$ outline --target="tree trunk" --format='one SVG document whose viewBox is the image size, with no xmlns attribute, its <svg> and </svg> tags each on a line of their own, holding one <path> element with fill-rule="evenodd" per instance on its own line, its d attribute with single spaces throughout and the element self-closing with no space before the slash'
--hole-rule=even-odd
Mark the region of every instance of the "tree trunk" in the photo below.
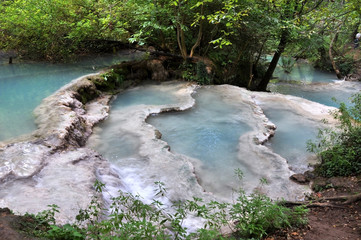
<svg viewBox="0 0 361 240">
<path fill-rule="evenodd" d="M 247 85 L 247 89 L 251 90 L 252 89 L 253 73 L 253 65 L 252 56 L 250 56 L 249 65 L 249 81 Z"/>
<path fill-rule="evenodd" d="M 184 60 L 188 59 L 187 58 L 187 51 L 185 41 L 184 31 L 183 30 L 181 24 L 178 24 L 177 27 L 177 39 L 178 45 L 180 49 L 181 54 Z"/>
<path fill-rule="evenodd" d="M 264 76 L 259 84 L 256 89 L 256 90 L 261 91 L 266 91 L 267 86 L 272 77 L 273 74 L 281 55 L 284 51 L 288 41 L 289 35 L 287 29 L 286 29 L 282 31 L 281 37 L 277 50 L 274 55 Z"/>
<path fill-rule="evenodd" d="M 203 20 L 200 20 L 198 36 L 196 41 L 192 48 L 191 49 L 189 57 L 192 58 L 194 54 L 195 49 L 200 45 L 202 37 L 203 31 Z M 202 17 L 204 13 L 204 8 L 203 6 L 205 5 L 202 5 L 201 9 L 201 13 Z"/>
<path fill-rule="evenodd" d="M 336 32 L 330 43 L 329 50 L 329 54 L 330 60 L 332 64 L 332 66 L 335 72 L 338 79 L 342 79 L 343 77 L 337 66 L 332 53 L 332 50 L 334 43 L 336 40 L 338 36 L 339 30 L 340 27 L 339 27 Z"/>
<path fill-rule="evenodd" d="M 199 46 L 201 41 L 202 35 L 202 23 L 200 23 L 198 37 L 195 44 L 193 46 L 190 52 L 190 53 L 189 57 L 192 58 L 194 54 L 195 49 Z"/>
</svg>

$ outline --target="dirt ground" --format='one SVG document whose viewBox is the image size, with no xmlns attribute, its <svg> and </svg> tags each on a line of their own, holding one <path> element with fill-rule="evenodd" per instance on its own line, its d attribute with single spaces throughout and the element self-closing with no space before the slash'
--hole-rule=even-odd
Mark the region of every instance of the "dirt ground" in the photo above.
<svg viewBox="0 0 361 240">
<path fill-rule="evenodd" d="M 266 237 L 265 240 L 302 240 L 361 240 L 361 201 L 358 201 L 351 204 L 342 204 L 342 202 L 326 202 L 325 203 L 334 205 L 334 207 L 311 207 L 308 216 L 309 221 L 307 225 L 303 227 L 295 229 L 290 229 L 279 231 Z M 310 198 L 318 199 L 328 197 L 342 196 L 361 193 L 361 177 L 353 177 L 349 178 L 341 178 L 321 179 L 319 188 L 323 190 L 312 194 Z"/>
</svg>

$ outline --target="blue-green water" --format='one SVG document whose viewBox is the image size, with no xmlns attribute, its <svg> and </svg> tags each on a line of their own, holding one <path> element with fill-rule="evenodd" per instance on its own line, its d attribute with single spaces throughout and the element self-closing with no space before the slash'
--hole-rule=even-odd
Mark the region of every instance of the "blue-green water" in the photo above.
<svg viewBox="0 0 361 240">
<path fill-rule="evenodd" d="M 350 97 L 354 94 L 361 91 L 361 83 L 339 81 L 335 74 L 314 69 L 309 63 L 300 61 L 302 62 L 296 62 L 290 73 L 286 73 L 281 66 L 283 64 L 279 63 L 273 76 L 277 79 L 276 83 L 270 83 L 267 88 L 272 92 L 297 96 L 332 107 L 338 107 L 340 102 L 346 103 L 346 105 L 350 105 Z M 334 97 L 337 101 L 333 101 Z"/>
<path fill-rule="evenodd" d="M 132 106 L 145 104 L 143 105 L 156 105 L 173 104 L 177 102 L 177 100 L 175 96 L 169 92 L 161 91 L 155 87 L 148 86 L 138 87 L 139 88 L 130 89 L 121 94 L 119 94 L 112 104 L 112 111 L 118 110 L 122 108 Z"/>
<path fill-rule="evenodd" d="M 310 64 L 306 62 L 296 62 L 292 69 L 291 73 L 286 73 L 282 67 L 280 61 L 273 75 L 273 76 L 282 81 L 296 81 L 304 83 L 308 83 L 333 82 L 331 81 L 337 80 L 337 78 L 335 74 L 328 72 L 316 70 Z"/>
<path fill-rule="evenodd" d="M 350 99 L 352 95 L 361 91 L 361 83 L 353 82 L 355 83 L 347 82 L 340 82 L 336 84 L 332 82 L 328 84 L 294 84 L 284 83 L 270 84 L 269 89 L 274 92 L 291 95 L 300 97 L 329 106 L 335 107 L 339 107 L 339 102 L 344 102 L 347 106 L 351 105 Z M 336 101 L 332 100 L 335 99 Z"/>
<path fill-rule="evenodd" d="M 239 149 L 239 140 L 241 136 L 251 130 L 250 126 L 246 124 L 241 116 L 245 113 L 249 114 L 248 104 L 225 101 L 221 93 L 214 88 L 202 87 L 194 94 L 195 106 L 188 110 L 179 112 L 166 112 L 148 117 L 147 122 L 152 125 L 162 133 L 162 139 L 169 144 L 172 152 L 186 155 L 195 159 L 195 168 L 203 187 L 218 193 L 223 191 L 229 194 L 230 186 L 235 185 L 234 169 L 239 168 L 247 172 L 247 166 L 243 166 L 238 157 Z M 137 105 L 158 105 L 173 104 L 175 96 L 172 91 L 164 91 L 165 87 L 159 88 L 155 85 L 127 90 L 118 96 L 116 100 L 112 102 L 109 118 L 101 124 L 87 143 L 121 169 L 126 168 L 136 168 L 139 161 L 129 161 L 124 159 L 136 158 L 139 150 L 140 140 L 131 130 L 124 127 L 124 116 L 125 108 Z M 144 173 L 143 178 L 148 174 Z"/>
<path fill-rule="evenodd" d="M 119 119 L 119 115 L 122 115 L 123 108 L 139 105 L 161 105 L 177 103 L 178 100 L 172 92 L 172 90 L 164 91 L 165 88 L 163 84 L 161 88 L 156 85 L 152 84 L 150 85 L 145 85 L 130 89 L 118 94 L 115 100 L 111 104 L 110 114 L 108 118 L 100 124 L 98 130 L 96 130 L 94 135 L 89 140 L 88 145 L 98 151 L 110 161 L 116 163 L 120 159 L 130 157 L 134 157 L 138 152 L 140 143 L 138 137 L 132 133 L 132 129 L 124 129 L 122 125 L 123 119 Z"/>
<path fill-rule="evenodd" d="M 239 137 L 251 129 L 247 124 L 239 120 L 238 116 L 242 113 L 237 103 L 233 104 L 227 103 L 223 100 L 219 93 L 210 88 L 200 88 L 194 96 L 196 104 L 192 109 L 182 112 L 164 113 L 147 119 L 147 122 L 156 127 L 163 135 L 162 139 L 170 145 L 172 151 L 183 154 L 201 160 L 203 163 L 204 170 L 216 175 L 221 173 L 226 174 L 233 175 L 234 169 L 242 167 L 237 157 Z"/>
<path fill-rule="evenodd" d="M 272 150 L 280 155 L 287 160 L 292 169 L 298 172 L 304 172 L 307 168 L 307 160 L 312 154 L 307 151 L 306 144 L 308 140 L 315 140 L 318 130 L 314 123 L 308 120 L 304 116 L 300 116 L 287 109 L 278 108 L 276 107 L 262 108 L 265 114 L 277 127 L 274 137 L 270 139 L 268 143 Z"/>
<path fill-rule="evenodd" d="M 352 95 L 361 91 L 361 83 L 357 82 L 351 82 L 339 81 L 334 74 L 316 70 L 310 65 L 304 62 L 296 64 L 291 73 L 285 73 L 279 65 L 274 75 L 280 81 L 268 84 L 268 89 L 272 92 L 296 96 L 312 101 L 320 103 L 328 106 L 339 107 L 339 102 L 344 102 L 347 106 L 351 105 L 350 99 Z M 299 116 L 293 113 L 291 109 L 281 109 L 271 105 L 270 103 L 268 108 L 263 106 L 264 113 L 270 120 L 276 124 L 277 128 L 276 132 L 273 138 L 269 141 L 269 145 L 272 150 L 287 159 L 290 165 L 295 171 L 301 172 L 307 169 L 307 158 L 311 156 L 306 147 L 307 140 L 315 140 L 318 131 L 318 127 L 307 121 L 307 116 Z"/>
<path fill-rule="evenodd" d="M 84 58 L 75 63 L 67 64 L 35 63 L 28 63 L 0 64 L 0 141 L 1 141 L 29 133 L 36 129 L 34 121 L 33 111 L 41 102 L 45 98 L 70 81 L 81 76 L 99 71 L 102 68 L 127 60 L 134 59 L 136 55 L 119 54 L 114 54 L 104 55 L 97 57 Z"/>
</svg>

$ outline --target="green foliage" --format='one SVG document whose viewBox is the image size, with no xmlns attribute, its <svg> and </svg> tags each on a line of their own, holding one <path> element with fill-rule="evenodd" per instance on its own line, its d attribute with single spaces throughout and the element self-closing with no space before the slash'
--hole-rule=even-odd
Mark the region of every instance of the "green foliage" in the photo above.
<svg viewBox="0 0 361 240">
<path fill-rule="evenodd" d="M 66 224 L 60 227 L 55 225 L 51 225 L 49 230 L 44 235 L 47 239 L 62 240 L 79 240 L 86 239 L 86 237 L 84 233 L 79 227 L 75 225 Z"/>
<path fill-rule="evenodd" d="M 210 74 L 207 72 L 206 65 L 203 61 L 199 61 L 194 64 L 195 63 L 183 63 L 180 67 L 182 70 L 182 78 L 188 81 L 192 81 L 196 82 L 201 85 L 207 85 L 211 84 L 212 79 Z"/>
<path fill-rule="evenodd" d="M 353 36 L 359 23 L 360 10 L 357 1 L 309 1 L 287 0 L 262 1 L 246 0 L 177 0 L 173 1 L 161 0 L 130 0 L 126 1 L 106 0 L 91 1 L 87 0 L 5 0 L 0 2 L 0 49 L 16 50 L 22 55 L 28 55 L 55 61 L 63 60 L 75 55 L 78 51 L 101 48 L 118 42 L 152 46 L 156 49 L 180 55 L 185 59 L 197 55 L 211 59 L 215 65 L 217 79 L 206 75 L 202 63 L 184 71 L 184 78 L 204 84 L 211 82 L 232 84 L 256 89 L 260 79 L 270 78 L 270 74 L 264 74 L 267 67 L 260 59 L 265 56 L 277 52 L 313 60 L 320 66 L 328 69 L 330 65 L 327 54 L 330 42 L 337 29 L 341 29 L 333 46 L 334 54 L 342 74 L 349 73 L 352 68 L 352 58 L 342 58 L 348 50 L 351 35 Z M 285 63 L 286 71 L 290 71 L 291 64 Z"/>
<path fill-rule="evenodd" d="M 33 214 L 27 214 L 24 216 L 28 217 L 28 220 L 23 222 L 22 225 L 21 231 L 25 232 L 28 235 L 34 236 L 43 239 L 66 240 L 78 240 L 85 239 L 85 233 L 79 226 L 70 224 L 66 224 L 62 226 L 56 226 L 55 215 L 57 213 L 59 213 L 59 207 L 56 205 L 49 205 L 49 209 L 41 212 L 35 215 Z"/>
<path fill-rule="evenodd" d="M 257 239 L 275 230 L 289 227 L 304 224 L 306 221 L 304 216 L 307 210 L 303 208 L 296 208 L 292 210 L 273 203 L 272 200 L 265 196 L 260 194 L 253 194 L 249 197 L 244 194 L 240 194 L 235 205 L 234 204 L 230 211 L 232 218 L 237 220 L 236 228 L 239 236 L 246 238 L 253 237 Z"/>
<path fill-rule="evenodd" d="M 185 59 L 197 55 L 212 59 L 217 69 L 217 83 L 228 83 L 248 87 L 259 84 L 259 80 L 271 76 L 263 74 L 265 63 L 260 61 L 261 57 L 277 52 L 313 60 L 320 66 L 328 69 L 330 65 L 327 54 L 331 40 L 339 28 L 338 37 L 332 47 L 342 74 L 349 73 L 352 68 L 352 58 L 343 58 L 354 32 L 358 30 L 360 11 L 358 1 L 309 1 L 287 0 L 262 1 L 246 0 L 177 0 L 173 1 L 159 0 L 130 0 L 126 1 L 106 0 L 91 1 L 87 0 L 5 0 L 0 2 L 0 49 L 16 50 L 20 53 L 55 61 L 62 60 L 86 49 L 96 49 L 111 43 L 126 42 L 142 45 L 154 46 L 158 50 L 179 54 Z M 200 65 L 184 73 L 185 78 L 193 81 L 196 76 L 201 76 L 194 80 L 204 84 L 215 80 L 204 74 L 204 67 Z M 285 64 L 288 72 L 290 64 Z"/>
<path fill-rule="evenodd" d="M 114 4 L 114 1 L 102 0 L 97 1 L 77 0 L 16 0 L 12 1 L 2 1 L 0 4 L 0 24 L 1 28 L 0 49 L 16 49 L 22 54 L 29 55 L 33 57 L 42 58 L 55 61 L 58 61 L 68 57 L 82 46 L 82 42 L 86 40 L 107 39 L 115 39 L 123 41 L 127 32 L 124 28 L 128 25 L 117 16 L 124 16 L 115 14 L 115 10 L 119 10 L 119 3 Z"/>
<path fill-rule="evenodd" d="M 332 183 L 324 185 L 322 184 L 316 184 L 318 183 L 314 184 L 312 187 L 312 190 L 316 192 L 322 192 L 328 189 L 334 188 L 333 184 Z"/>
<path fill-rule="evenodd" d="M 51 224 L 55 224 L 55 214 L 58 213 L 59 213 L 59 207 L 57 205 L 53 204 L 54 205 L 49 205 L 47 206 L 51 209 L 45 210 L 41 212 L 36 215 L 35 214 L 35 218 L 39 220 L 40 224 L 47 223 Z"/>
<path fill-rule="evenodd" d="M 59 211 L 57 206 L 51 205 L 51 209 L 34 216 L 38 223 L 47 227 L 32 232 L 35 236 L 48 239 L 206 239 L 226 239 L 221 232 L 222 226 L 229 226 L 234 232 L 237 237 L 258 239 L 270 232 L 277 229 L 304 224 L 307 210 L 302 207 L 290 209 L 274 202 L 269 198 L 260 194 L 254 194 L 247 196 L 244 191 L 239 191 L 235 204 L 213 201 L 206 203 L 201 199 L 195 197 L 191 200 L 187 200 L 183 202 L 175 202 L 171 209 L 165 207 L 161 201 L 155 199 L 149 204 L 145 204 L 140 196 L 120 191 L 118 197 L 111 197 L 111 203 L 107 211 L 102 208 L 102 203 L 99 197 L 104 190 L 105 185 L 97 181 L 94 186 L 98 192 L 87 209 L 81 210 L 76 218 L 78 223 L 59 226 L 55 225 L 54 214 Z M 193 233 L 189 233 L 183 223 L 190 214 L 204 219 L 204 226 Z M 156 182 L 156 192 L 155 197 L 166 197 L 167 190 L 162 182 Z M 236 172 L 241 180 L 243 173 Z"/>
<path fill-rule="evenodd" d="M 308 141 L 308 150 L 317 153 L 321 160 L 321 164 L 316 167 L 316 171 L 321 175 L 326 177 L 339 176 L 347 176 L 361 174 L 361 115 L 361 94 L 354 95 L 352 100 L 353 106 L 348 107 L 342 102 L 338 110 L 332 114 L 340 123 L 336 129 L 325 129 L 319 130 L 318 141 L 316 142 Z"/>
<path fill-rule="evenodd" d="M 287 73 L 291 73 L 294 66 L 296 62 L 293 58 L 289 57 L 282 57 L 281 60 L 281 68 Z"/>
<path fill-rule="evenodd" d="M 211 78 L 208 72 L 207 73 L 206 64 L 204 62 L 200 61 L 199 60 L 196 64 L 196 79 L 197 83 L 198 83 L 202 85 L 209 85 L 211 82 Z"/>
<path fill-rule="evenodd" d="M 345 76 L 352 72 L 354 67 L 354 61 L 352 56 L 348 56 L 344 57 L 337 62 L 339 62 L 338 65 L 340 71 L 343 76 Z"/>
<path fill-rule="evenodd" d="M 100 78 L 92 79 L 97 88 L 98 89 L 102 91 L 110 91 L 115 90 L 115 89 L 120 87 L 124 81 L 124 76 L 122 72 L 122 69 L 115 69 L 117 70 L 112 69 L 111 70 L 105 73 L 101 74 Z"/>
</svg>

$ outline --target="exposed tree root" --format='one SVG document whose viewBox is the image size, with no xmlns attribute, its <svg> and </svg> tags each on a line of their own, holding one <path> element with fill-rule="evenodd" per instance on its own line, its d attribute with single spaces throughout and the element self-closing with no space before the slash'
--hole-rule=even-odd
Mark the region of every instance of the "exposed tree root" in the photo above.
<svg viewBox="0 0 361 240">
<path fill-rule="evenodd" d="M 280 203 L 282 206 L 289 207 L 300 206 L 302 205 L 308 208 L 321 207 L 325 207 L 340 208 L 344 208 L 344 206 L 336 205 L 337 204 L 332 204 L 328 202 L 323 202 L 305 201 L 296 202 L 290 201 L 287 201 Z"/>
<path fill-rule="evenodd" d="M 361 193 L 358 194 L 345 196 L 339 196 L 324 198 L 323 199 L 327 201 L 344 201 L 341 203 L 345 205 L 350 204 L 361 200 Z"/>
<path fill-rule="evenodd" d="M 361 193 L 353 195 L 349 195 L 330 197 L 319 198 L 317 199 L 306 201 L 298 201 L 296 202 L 292 201 L 288 201 L 280 202 L 279 204 L 283 206 L 289 207 L 298 206 L 302 205 L 308 208 L 317 207 L 325 207 L 340 208 L 344 208 L 344 205 L 352 204 L 353 203 L 361 200 Z M 336 203 L 331 203 L 331 202 L 335 202 Z"/>
</svg>

